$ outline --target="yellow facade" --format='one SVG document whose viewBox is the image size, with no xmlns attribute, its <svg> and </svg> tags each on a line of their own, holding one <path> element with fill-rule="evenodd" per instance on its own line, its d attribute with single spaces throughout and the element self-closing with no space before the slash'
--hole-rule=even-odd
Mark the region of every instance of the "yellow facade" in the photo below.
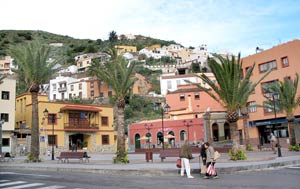
<svg viewBox="0 0 300 189">
<path fill-rule="evenodd" d="M 130 52 L 128 53 L 133 53 L 137 52 L 137 50 L 136 46 L 130 46 L 120 45 L 116 45 L 115 47 L 117 50 L 117 54 L 119 55 L 123 53 Z"/>
<path fill-rule="evenodd" d="M 40 146 L 41 153 L 47 153 L 47 151 L 51 150 L 53 143 L 55 147 L 55 153 L 59 153 L 61 151 L 66 151 L 71 150 L 73 145 L 75 145 L 77 150 L 82 150 L 86 148 L 89 152 L 115 152 L 115 136 L 113 124 L 113 108 L 108 106 L 102 106 L 75 104 L 69 104 L 61 102 L 49 102 L 47 96 L 39 96 L 39 104 L 38 102 L 39 114 Z M 30 130 L 31 126 L 32 105 L 31 100 L 31 94 L 23 94 L 25 95 L 18 96 L 16 100 L 16 126 L 20 132 L 22 125 L 26 125 L 27 130 Z M 44 112 L 46 108 L 48 111 L 48 117 L 45 117 Z M 60 117 L 59 112 L 62 112 Z"/>
</svg>

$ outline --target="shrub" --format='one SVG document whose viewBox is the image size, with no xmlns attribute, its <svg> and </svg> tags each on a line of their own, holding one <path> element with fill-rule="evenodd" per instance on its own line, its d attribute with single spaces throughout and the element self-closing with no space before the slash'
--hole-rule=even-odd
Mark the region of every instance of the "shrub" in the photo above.
<svg viewBox="0 0 300 189">
<path fill-rule="evenodd" d="M 125 152 L 123 157 L 121 157 L 119 151 L 116 152 L 116 157 L 113 158 L 113 162 L 114 164 L 118 163 L 122 163 L 125 164 L 129 163 L 128 156 L 128 152 Z"/>
<path fill-rule="evenodd" d="M 289 145 L 288 149 L 290 150 L 288 151 L 300 151 L 300 145 L 298 144 L 296 145 Z"/>
<path fill-rule="evenodd" d="M 247 158 L 247 157 L 244 151 L 240 150 L 238 150 L 234 153 L 235 152 L 231 149 L 229 152 L 230 161 L 231 160 L 235 160 L 233 161 L 240 160 L 246 160 Z"/>
<path fill-rule="evenodd" d="M 249 151 L 253 151 L 254 149 L 254 148 L 251 144 L 247 144 L 246 146 L 246 150 Z"/>
</svg>

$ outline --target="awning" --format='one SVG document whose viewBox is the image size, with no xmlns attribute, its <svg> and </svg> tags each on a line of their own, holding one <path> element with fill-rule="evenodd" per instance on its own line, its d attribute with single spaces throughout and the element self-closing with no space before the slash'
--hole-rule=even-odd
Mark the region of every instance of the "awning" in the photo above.
<svg viewBox="0 0 300 189">
<path fill-rule="evenodd" d="M 252 121 L 248 122 L 248 126 L 251 127 L 256 126 L 271 125 L 280 124 L 287 123 L 287 119 L 285 118 L 278 118 L 276 119 L 262 120 L 256 121 Z"/>
<path fill-rule="evenodd" d="M 68 105 L 63 107 L 62 106 L 61 111 L 68 110 L 76 110 L 81 111 L 94 112 L 98 112 L 103 110 L 99 109 L 98 109 L 94 107 L 78 106 L 74 106 Z"/>
</svg>

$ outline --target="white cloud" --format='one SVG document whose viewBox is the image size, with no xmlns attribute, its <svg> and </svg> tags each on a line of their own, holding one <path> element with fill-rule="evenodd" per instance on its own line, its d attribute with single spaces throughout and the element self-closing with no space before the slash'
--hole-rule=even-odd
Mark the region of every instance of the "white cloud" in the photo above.
<svg viewBox="0 0 300 189">
<path fill-rule="evenodd" d="M 139 34 L 167 40 L 174 40 L 186 46 L 197 46 L 201 44 L 207 44 L 211 51 L 226 50 L 236 53 L 241 51 L 250 52 L 258 45 L 272 46 L 280 40 L 290 40 L 300 37 L 300 20 L 298 19 L 300 15 L 300 7 L 297 2 L 288 0 L 283 2 L 279 1 L 262 1 L 258 0 L 246 1 L 214 0 L 157 0 L 153 1 L 147 0 L 109 0 L 105 1 L 91 0 L 80 1 L 80 0 L 51 0 L 46 1 L 34 0 L 5 0 L 1 2 L 2 9 L 0 13 L 1 20 L 0 25 L 0 29 L 15 29 L 42 30 L 59 34 L 66 35 L 77 38 L 103 39 L 107 39 L 110 31 L 115 30 L 119 34 Z"/>
</svg>

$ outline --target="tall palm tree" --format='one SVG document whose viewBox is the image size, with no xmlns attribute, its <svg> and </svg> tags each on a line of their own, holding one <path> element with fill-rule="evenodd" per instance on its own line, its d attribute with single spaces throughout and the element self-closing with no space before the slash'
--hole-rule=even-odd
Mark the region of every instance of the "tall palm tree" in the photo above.
<svg viewBox="0 0 300 189">
<path fill-rule="evenodd" d="M 19 78 L 22 78 L 25 85 L 27 91 L 31 93 L 32 101 L 32 115 L 31 136 L 30 159 L 34 161 L 39 161 L 39 131 L 38 122 L 39 118 L 38 113 L 38 94 L 40 87 L 40 85 L 48 81 L 53 74 L 57 71 L 54 67 L 57 61 L 49 61 L 50 47 L 42 44 L 38 41 L 34 41 L 23 45 L 14 46 L 10 48 L 9 53 L 14 59 L 17 69 L 12 70 L 17 74 Z"/>
<path fill-rule="evenodd" d="M 117 131 L 118 135 L 117 142 L 117 159 L 121 160 L 121 159 L 125 157 L 126 150 L 125 147 L 125 133 L 124 118 L 125 100 L 128 96 L 136 79 L 132 77 L 133 71 L 134 71 L 135 63 L 133 62 L 127 63 L 123 57 L 119 56 L 114 56 L 116 49 L 111 49 L 106 52 L 111 52 L 111 59 L 104 63 L 97 61 L 93 62 L 89 69 L 89 73 L 97 77 L 111 86 L 114 91 L 113 99 L 117 108 L 118 115 L 117 116 Z"/>
<path fill-rule="evenodd" d="M 200 83 L 197 83 L 198 88 L 204 91 L 214 99 L 223 105 L 227 111 L 226 118 L 230 125 L 230 133 L 232 138 L 233 144 L 233 150 L 235 153 L 238 148 L 239 150 L 239 135 L 237 127 L 237 122 L 239 118 L 238 110 L 245 105 L 251 93 L 253 93 L 256 86 L 268 75 L 270 71 L 269 71 L 260 79 L 257 82 L 253 83 L 250 79 L 255 66 L 255 63 L 247 69 L 246 75 L 243 75 L 242 66 L 242 62 L 240 59 L 240 53 L 237 57 L 233 56 L 224 58 L 220 55 L 215 54 L 213 58 L 208 58 L 208 65 L 211 71 L 215 75 L 216 82 L 208 77 L 204 73 L 197 76 L 210 86 L 211 90 L 209 90 L 201 85 Z"/>
<path fill-rule="evenodd" d="M 297 72 L 295 75 L 295 79 L 294 80 L 288 79 L 290 78 L 285 78 L 284 81 L 277 82 L 273 85 L 270 86 L 270 90 L 278 94 L 278 102 L 277 104 L 279 109 L 284 111 L 286 115 L 286 117 L 288 121 L 288 129 L 290 140 L 290 144 L 295 146 L 296 142 L 294 127 L 294 122 L 295 116 L 294 118 L 294 113 L 296 109 L 300 104 L 300 94 L 298 97 L 297 94 L 299 80 L 299 76 Z"/>
</svg>

